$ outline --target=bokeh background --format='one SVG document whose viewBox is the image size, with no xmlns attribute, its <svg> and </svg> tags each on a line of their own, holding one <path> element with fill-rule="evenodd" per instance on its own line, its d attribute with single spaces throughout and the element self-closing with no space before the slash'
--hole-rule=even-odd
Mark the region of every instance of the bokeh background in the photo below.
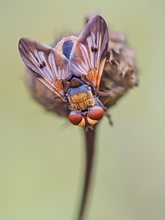
<svg viewBox="0 0 165 220">
<path fill-rule="evenodd" d="M 83 136 L 80 129 L 71 125 L 65 120 L 47 112 L 40 106 L 32 100 L 24 83 L 24 66 L 18 52 L 17 46 L 19 38 L 25 36 L 46 43 L 52 43 L 57 36 L 63 31 L 76 32 L 82 29 L 84 16 L 92 12 L 97 12 L 103 15 L 107 22 L 113 29 L 126 33 L 132 46 L 136 48 L 138 56 L 138 64 L 140 71 L 140 86 L 130 91 L 128 95 L 121 99 L 111 111 L 115 125 L 112 129 L 105 118 L 100 125 L 97 142 L 97 150 L 95 174 L 90 201 L 90 208 L 86 219 L 91 220 L 165 220 L 165 119 L 164 115 L 165 105 L 164 91 L 165 81 L 164 67 L 165 63 L 165 23 L 165 0 L 141 0 L 135 1 L 131 0 L 119 1 L 110 0 L 90 1 L 86 0 L 82 1 L 31 0 L 27 1 L 23 0 L 0 0 L 0 220 L 7 220 L 73 220 L 77 211 L 82 185 L 85 158 Z"/>
</svg>

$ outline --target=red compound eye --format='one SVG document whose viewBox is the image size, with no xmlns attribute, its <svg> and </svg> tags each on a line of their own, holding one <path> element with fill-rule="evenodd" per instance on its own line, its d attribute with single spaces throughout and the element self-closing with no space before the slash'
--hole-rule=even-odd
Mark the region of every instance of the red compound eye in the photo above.
<svg viewBox="0 0 165 220">
<path fill-rule="evenodd" d="M 95 106 L 91 108 L 88 112 L 88 117 L 94 120 L 100 120 L 104 115 L 104 111 L 102 107 L 98 106 Z"/>
<path fill-rule="evenodd" d="M 79 125 L 83 118 L 83 117 L 80 113 L 72 112 L 71 112 L 68 117 L 69 121 L 73 124 L 75 125 Z"/>
</svg>

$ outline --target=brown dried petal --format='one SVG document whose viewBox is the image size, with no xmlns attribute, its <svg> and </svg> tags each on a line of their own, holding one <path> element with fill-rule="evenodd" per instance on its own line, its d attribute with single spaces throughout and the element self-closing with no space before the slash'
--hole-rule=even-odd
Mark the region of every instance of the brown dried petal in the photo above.
<svg viewBox="0 0 165 220">
<path fill-rule="evenodd" d="M 129 47 L 128 41 L 126 37 L 123 33 L 115 32 L 111 31 L 109 34 L 110 38 L 109 46 L 109 50 L 110 56 L 108 60 L 105 65 L 101 83 L 100 90 L 105 92 L 107 93 L 107 97 L 100 97 L 100 98 L 104 105 L 108 108 L 115 104 L 117 100 L 121 97 L 131 88 L 138 85 L 137 69 L 136 64 L 136 54 L 134 50 Z"/>
</svg>

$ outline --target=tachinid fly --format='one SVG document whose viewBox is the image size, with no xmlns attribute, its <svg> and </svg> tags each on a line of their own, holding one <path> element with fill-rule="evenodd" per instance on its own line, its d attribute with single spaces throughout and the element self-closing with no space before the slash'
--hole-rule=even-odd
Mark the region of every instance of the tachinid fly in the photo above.
<svg viewBox="0 0 165 220">
<path fill-rule="evenodd" d="M 100 16 L 94 16 L 86 25 L 79 36 L 74 36 L 64 37 L 53 47 L 24 38 L 20 39 L 19 44 L 19 49 L 21 57 L 28 68 L 45 86 L 55 94 L 55 96 L 68 106 L 68 118 L 72 124 L 84 127 L 91 126 L 97 123 L 104 115 L 105 108 L 98 97 L 100 83 L 106 59 L 107 59 L 107 54 L 109 39 L 108 29 L 105 20 Z M 56 99 L 54 99 L 55 103 Z"/>
</svg>

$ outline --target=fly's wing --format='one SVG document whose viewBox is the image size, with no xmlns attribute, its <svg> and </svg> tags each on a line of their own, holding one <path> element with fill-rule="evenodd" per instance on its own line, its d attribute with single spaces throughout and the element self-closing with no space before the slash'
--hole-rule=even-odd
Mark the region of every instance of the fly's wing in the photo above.
<svg viewBox="0 0 165 220">
<path fill-rule="evenodd" d="M 102 17 L 97 15 L 88 22 L 79 36 L 78 39 L 73 48 L 70 57 L 70 70 L 74 75 L 83 78 L 81 79 L 87 81 L 91 84 L 99 91 L 99 87 L 106 59 L 109 40 L 109 35 L 107 26 L 105 21 Z"/>
<path fill-rule="evenodd" d="M 71 77 L 70 76 L 68 68 L 69 66 L 69 62 L 67 58 L 63 55 L 54 49 L 46 45 L 25 38 L 21 38 L 19 42 L 19 48 L 20 54 L 25 64 L 37 77 L 41 82 L 55 94 L 63 100 L 65 95 L 63 85 L 63 81 L 67 80 Z"/>
<path fill-rule="evenodd" d="M 55 113 L 60 116 L 67 116 L 68 114 L 68 107 L 66 102 L 64 102 L 55 94 L 39 80 L 31 70 L 27 69 L 26 72 L 25 79 L 26 85 L 33 99 L 43 106 L 46 110 L 51 112 Z"/>
</svg>

